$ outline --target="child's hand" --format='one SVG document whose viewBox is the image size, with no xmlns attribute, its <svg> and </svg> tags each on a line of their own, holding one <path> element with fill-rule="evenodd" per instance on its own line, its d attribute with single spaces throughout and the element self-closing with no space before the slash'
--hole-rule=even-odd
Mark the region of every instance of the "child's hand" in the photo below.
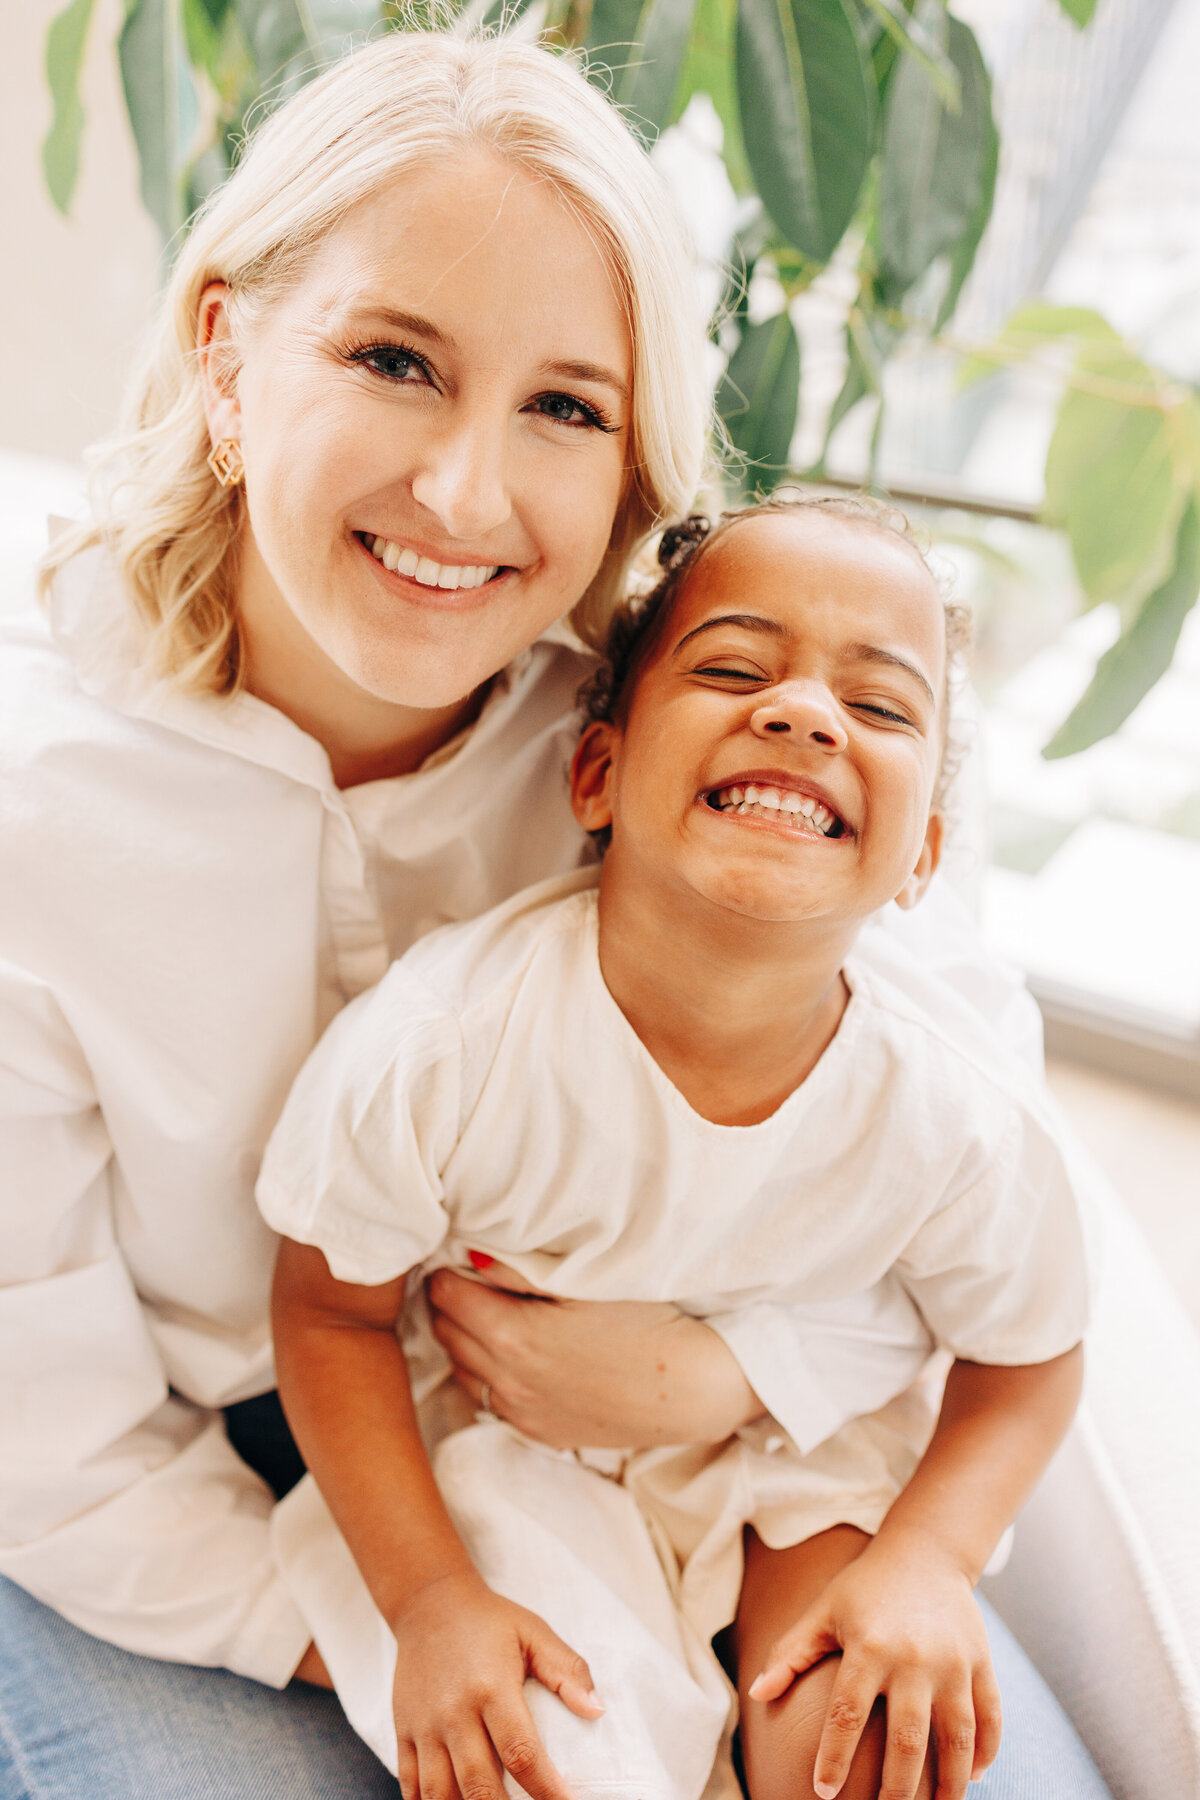
<svg viewBox="0 0 1200 1800">
<path fill-rule="evenodd" d="M 765 1702 L 782 1697 L 795 1678 L 830 1653 L 842 1652 L 841 1665 L 833 1685 L 814 1769 L 814 1790 L 821 1800 L 833 1800 L 846 1780 L 855 1751 L 877 1696 L 887 1697 L 887 1735 L 882 1790 L 897 1800 L 912 1800 L 918 1786 L 932 1730 L 937 1768 L 936 1800 L 964 1800 L 968 1782 L 979 1778 L 998 1752 L 1002 1713 L 983 1621 L 966 1574 L 939 1548 L 925 1539 L 885 1532 L 831 1580 L 817 1601 L 771 1650 L 766 1665 L 749 1688 L 750 1699 Z"/>
<path fill-rule="evenodd" d="M 502 1769 L 506 1769 L 535 1800 L 569 1800 L 568 1791 L 542 1746 L 521 1690 L 527 1677 L 536 1678 L 582 1718 L 598 1718 L 603 1712 L 587 1666 L 537 1615 L 496 1595 L 473 1573 L 446 1576 L 421 1589 L 396 1624 L 398 1651 L 393 1697 L 399 1753 L 398 1774 L 404 1800 L 447 1800 L 458 1794 L 470 1800 L 504 1800 Z"/>
</svg>

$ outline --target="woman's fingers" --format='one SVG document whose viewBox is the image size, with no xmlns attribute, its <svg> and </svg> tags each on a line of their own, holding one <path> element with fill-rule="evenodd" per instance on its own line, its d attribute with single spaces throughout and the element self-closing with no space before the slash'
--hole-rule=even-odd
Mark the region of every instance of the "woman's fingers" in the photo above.
<svg viewBox="0 0 1200 1800">
<path fill-rule="evenodd" d="M 537 1288 L 518 1272 L 484 1253 L 469 1250 L 468 1255 L 473 1267 L 477 1271 L 479 1280 L 496 1289 L 522 1296 L 548 1300 L 553 1298 Z"/>
<path fill-rule="evenodd" d="M 886 1698 L 887 1711 L 886 1744 L 880 1787 L 880 1800 L 914 1800 L 929 1750 L 931 1714 L 931 1693 L 927 1680 L 899 1678 L 889 1687 Z"/>
<path fill-rule="evenodd" d="M 830 1696 L 814 1765 L 813 1784 L 818 1800 L 833 1800 L 843 1786 L 880 1689 L 879 1671 L 875 1663 L 844 1653 Z"/>
<path fill-rule="evenodd" d="M 935 1800 L 965 1800 L 968 1785 L 972 1778 L 976 1744 L 976 1715 L 971 1688 L 964 1683 L 961 1690 L 939 1694 L 933 1706 L 933 1735 L 936 1754 L 937 1780 Z"/>
<path fill-rule="evenodd" d="M 979 1780 L 998 1754 L 1002 1732 L 1002 1705 L 999 1689 L 989 1657 L 975 1669 L 973 1680 L 973 1706 L 975 1721 L 975 1740 L 970 1780 Z"/>
</svg>

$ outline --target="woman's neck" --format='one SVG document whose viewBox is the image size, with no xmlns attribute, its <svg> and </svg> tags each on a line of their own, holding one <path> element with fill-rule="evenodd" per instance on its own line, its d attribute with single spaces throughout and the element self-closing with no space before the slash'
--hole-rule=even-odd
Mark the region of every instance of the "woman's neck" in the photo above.
<svg viewBox="0 0 1200 1800">
<path fill-rule="evenodd" d="M 849 996 L 840 968 L 856 933 L 844 926 L 811 929 L 746 918 L 700 904 L 661 903 L 629 883 L 609 880 L 602 869 L 599 904 L 600 965 L 607 988 L 648 1051 L 696 1112 L 719 1125 L 751 1125 L 768 1118 L 810 1073 L 835 1035 Z"/>
<path fill-rule="evenodd" d="M 426 758 L 477 717 L 487 691 L 486 686 L 447 707 L 432 709 L 406 707 L 373 695 L 352 680 L 320 648 L 278 596 L 256 578 L 255 556 L 243 568 L 238 607 L 238 619 L 247 691 L 282 712 L 326 749 L 336 786 L 345 789 L 373 780 L 414 772 Z"/>
</svg>

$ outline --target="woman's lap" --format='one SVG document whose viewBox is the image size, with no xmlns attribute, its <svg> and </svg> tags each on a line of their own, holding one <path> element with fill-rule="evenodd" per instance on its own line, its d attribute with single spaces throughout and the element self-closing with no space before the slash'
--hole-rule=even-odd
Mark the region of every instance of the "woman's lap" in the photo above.
<svg viewBox="0 0 1200 1800">
<path fill-rule="evenodd" d="M 333 1695 L 297 1683 L 281 1693 L 224 1671 L 197 1668 L 130 1655 L 79 1630 L 14 1586 L 0 1578 L 0 1800 L 199 1800 L 207 1794 L 223 1800 L 398 1800 L 398 1786 L 349 1728 Z"/>
<path fill-rule="evenodd" d="M 84 1634 L 7 1582 L 0 1582 L 0 1800 L 198 1800 L 205 1794 L 236 1800 L 397 1800 L 398 1787 L 352 1733 L 332 1696 L 297 1684 L 282 1694 L 222 1671 L 198 1669 L 133 1656 Z M 982 1800 L 1105 1800 L 1108 1793 L 1058 1704 L 1005 1627 L 984 1604 L 1005 1711 L 1005 1733 L 1000 1755 L 974 1793 Z"/>
</svg>

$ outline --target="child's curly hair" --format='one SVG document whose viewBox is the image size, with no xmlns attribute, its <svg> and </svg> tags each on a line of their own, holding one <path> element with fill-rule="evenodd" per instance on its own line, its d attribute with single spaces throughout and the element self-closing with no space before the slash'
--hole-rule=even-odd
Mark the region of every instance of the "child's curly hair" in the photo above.
<svg viewBox="0 0 1200 1800">
<path fill-rule="evenodd" d="M 715 522 L 699 512 L 662 532 L 657 558 L 665 571 L 655 587 L 645 595 L 624 600 L 612 617 L 604 650 L 604 659 L 578 693 L 585 726 L 594 722 L 622 722 L 640 672 L 660 642 L 676 598 L 701 557 L 738 521 L 765 513 L 804 513 L 836 518 L 884 534 L 907 546 L 921 561 L 942 598 L 946 625 L 947 667 L 943 697 L 943 749 L 933 806 L 942 810 L 965 749 L 950 729 L 952 693 L 961 679 L 970 635 L 970 616 L 967 608 L 951 599 L 907 518 L 896 509 L 856 496 L 777 496 L 719 514 Z M 597 839 L 607 839 L 608 833 L 596 833 Z"/>
</svg>

